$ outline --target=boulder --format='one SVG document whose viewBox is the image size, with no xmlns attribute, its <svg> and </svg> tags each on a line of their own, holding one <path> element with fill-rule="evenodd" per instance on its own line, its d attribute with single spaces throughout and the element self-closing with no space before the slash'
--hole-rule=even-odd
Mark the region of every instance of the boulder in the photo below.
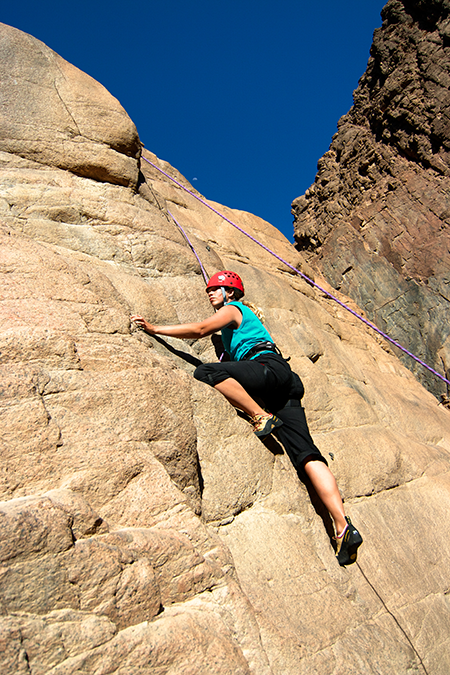
<svg viewBox="0 0 450 675">
<path fill-rule="evenodd" d="M 58 167 L 98 181 L 124 185 L 135 188 L 138 182 L 140 143 L 136 128 L 118 101 L 100 84 L 63 59 L 36 38 L 1 23 L 0 40 L 0 77 L 2 84 L 2 104 L 0 110 L 0 150 L 34 161 L 45 166 Z M 64 210 L 59 209 L 60 218 L 65 218 Z"/>
</svg>

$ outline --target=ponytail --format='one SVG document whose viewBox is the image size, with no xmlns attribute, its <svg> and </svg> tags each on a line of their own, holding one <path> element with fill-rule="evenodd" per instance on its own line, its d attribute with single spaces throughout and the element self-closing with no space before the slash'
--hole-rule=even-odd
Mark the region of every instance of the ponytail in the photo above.
<svg viewBox="0 0 450 675">
<path fill-rule="evenodd" d="M 243 300 L 242 304 L 249 308 L 264 325 L 265 322 L 265 317 L 262 309 L 253 303 Z M 234 293 L 234 300 L 240 301 L 244 294 L 240 289 L 228 287 L 227 290 L 232 290 Z"/>
<path fill-rule="evenodd" d="M 250 309 L 263 324 L 265 323 L 265 317 L 263 312 L 261 308 L 257 306 L 253 303 L 246 301 L 242 301 L 242 305 L 243 304 Z"/>
</svg>

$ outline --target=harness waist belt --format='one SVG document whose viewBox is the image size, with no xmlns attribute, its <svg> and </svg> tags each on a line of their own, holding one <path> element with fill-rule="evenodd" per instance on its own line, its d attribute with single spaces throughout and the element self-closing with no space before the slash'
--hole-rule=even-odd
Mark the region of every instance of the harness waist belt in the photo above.
<svg viewBox="0 0 450 675">
<path fill-rule="evenodd" d="M 276 353 L 282 355 L 280 351 L 274 343 L 267 341 L 268 342 L 259 343 L 250 349 L 240 360 L 248 360 L 250 359 L 259 353 L 268 351 Z"/>
</svg>

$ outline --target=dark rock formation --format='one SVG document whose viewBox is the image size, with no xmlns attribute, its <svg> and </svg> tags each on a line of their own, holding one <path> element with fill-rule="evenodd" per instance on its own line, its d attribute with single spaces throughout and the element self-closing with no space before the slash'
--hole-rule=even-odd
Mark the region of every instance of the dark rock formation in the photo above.
<svg viewBox="0 0 450 675">
<path fill-rule="evenodd" d="M 375 31 L 367 70 L 354 94 L 354 106 L 339 122 L 329 150 L 319 161 L 315 183 L 293 205 L 296 245 L 335 287 L 351 297 L 381 329 L 448 378 L 450 374 L 450 11 L 449 0 L 389 0 L 382 12 L 383 26 Z M 434 394 L 446 393 L 446 384 L 407 356 L 399 353 L 400 358 Z"/>
</svg>

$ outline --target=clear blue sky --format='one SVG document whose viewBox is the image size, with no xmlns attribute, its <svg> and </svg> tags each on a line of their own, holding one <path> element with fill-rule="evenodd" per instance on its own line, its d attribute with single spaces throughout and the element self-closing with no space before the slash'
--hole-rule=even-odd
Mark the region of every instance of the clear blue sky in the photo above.
<svg viewBox="0 0 450 675">
<path fill-rule="evenodd" d="M 249 211 L 268 220 L 292 240 L 291 202 L 313 183 L 318 160 L 328 148 L 339 118 L 352 106 L 352 93 L 366 67 L 374 29 L 381 25 L 380 12 L 386 0 L 323 0 L 319 2 L 296 0 L 190 0 L 152 0 L 133 2 L 94 0 L 65 3 L 60 0 L 25 0 L 2 7 L 0 20 L 35 36 L 70 62 L 102 83 L 121 103 L 135 123 L 144 146 L 179 169 L 203 195 L 231 207 Z"/>
</svg>

